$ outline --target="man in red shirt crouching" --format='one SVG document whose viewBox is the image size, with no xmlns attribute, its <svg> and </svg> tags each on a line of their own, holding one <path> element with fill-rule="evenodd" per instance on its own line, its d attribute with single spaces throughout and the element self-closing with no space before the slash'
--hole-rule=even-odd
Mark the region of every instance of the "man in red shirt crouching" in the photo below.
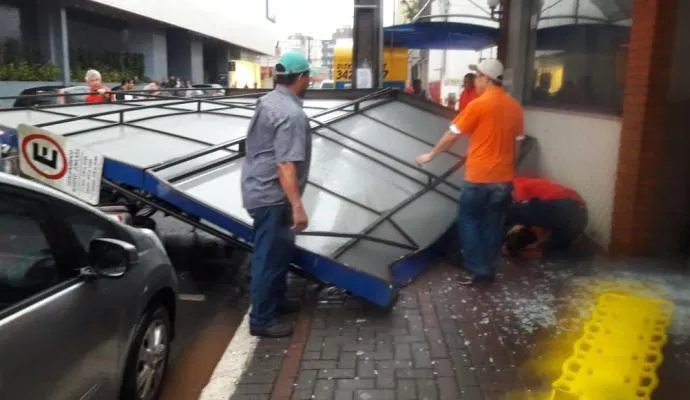
<svg viewBox="0 0 690 400">
<path fill-rule="evenodd" d="M 506 249 L 509 254 L 515 256 L 521 254 L 525 249 L 536 248 L 541 249 L 545 255 L 550 255 L 567 250 L 583 233 L 587 223 L 587 209 L 584 201 L 578 193 L 571 189 L 546 179 L 518 177 L 513 180 L 513 202 L 508 210 L 506 225 L 509 230 L 506 241 Z"/>
<path fill-rule="evenodd" d="M 112 101 L 111 94 L 111 90 L 106 86 L 102 82 L 102 77 L 100 73 L 96 70 L 87 70 L 85 77 L 85 80 L 91 92 L 85 97 L 85 103 L 101 103 L 108 102 Z"/>
</svg>

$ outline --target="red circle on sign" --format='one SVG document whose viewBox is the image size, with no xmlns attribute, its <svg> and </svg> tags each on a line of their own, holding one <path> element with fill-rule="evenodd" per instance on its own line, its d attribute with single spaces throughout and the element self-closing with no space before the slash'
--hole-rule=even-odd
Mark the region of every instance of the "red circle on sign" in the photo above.
<svg viewBox="0 0 690 400">
<path fill-rule="evenodd" d="M 27 162 L 28 165 L 38 174 L 48 179 L 56 180 L 65 176 L 68 168 L 68 163 L 66 155 L 60 145 L 53 138 L 43 134 L 31 134 L 24 138 L 21 143 L 22 155 Z M 63 161 L 63 165 L 61 170 L 54 174 L 47 174 L 39 169 L 27 155 L 27 145 L 33 140 L 38 140 L 38 139 L 50 142 L 57 150 Z"/>
</svg>

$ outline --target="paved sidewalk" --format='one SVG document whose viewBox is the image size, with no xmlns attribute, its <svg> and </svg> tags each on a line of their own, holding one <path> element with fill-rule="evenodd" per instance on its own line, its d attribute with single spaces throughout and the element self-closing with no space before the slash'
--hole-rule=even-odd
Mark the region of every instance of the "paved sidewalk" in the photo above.
<svg viewBox="0 0 690 400">
<path fill-rule="evenodd" d="M 494 286 L 484 289 L 460 287 L 455 283 L 458 269 L 442 264 L 431 266 L 425 274 L 403 290 L 396 306 L 389 312 L 378 309 L 366 302 L 335 293 L 314 298 L 313 292 L 307 291 L 307 308 L 298 316 L 296 334 L 290 339 L 260 340 L 231 397 L 244 400 L 275 399 L 362 400 L 463 399 L 526 399 L 541 388 L 549 388 L 550 383 L 560 372 L 560 365 L 570 353 L 591 303 L 596 300 L 590 290 L 602 281 L 602 272 L 593 270 L 591 264 L 563 265 L 532 262 L 525 265 L 506 264 L 501 269 L 500 279 Z M 670 342 L 666 347 L 665 362 L 660 371 L 661 384 L 654 399 L 677 399 L 677 393 L 690 393 L 690 383 L 679 375 L 690 368 L 690 311 L 690 280 L 685 276 L 650 277 L 648 273 L 636 273 L 627 269 L 611 278 L 618 283 L 634 279 L 655 282 L 665 288 L 665 294 L 679 304 Z M 305 293 L 303 280 L 293 280 L 292 291 L 297 297 Z M 607 265 L 606 273 L 620 269 Z"/>
</svg>

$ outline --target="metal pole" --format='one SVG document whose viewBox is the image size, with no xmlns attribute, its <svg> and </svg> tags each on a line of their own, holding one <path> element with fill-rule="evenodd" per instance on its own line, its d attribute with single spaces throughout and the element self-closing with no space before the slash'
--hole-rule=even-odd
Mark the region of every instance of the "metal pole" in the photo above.
<svg viewBox="0 0 690 400">
<path fill-rule="evenodd" d="M 417 20 L 425 11 L 429 6 L 431 4 L 432 0 L 427 0 L 427 1 L 420 9 L 417 14 L 413 17 L 411 22 L 416 22 Z"/>
<path fill-rule="evenodd" d="M 442 96 L 443 89 L 445 85 L 447 65 L 447 48 L 444 48 L 442 55 L 442 62 L 440 74 L 441 86 L 440 84 L 441 89 L 441 93 L 440 93 L 442 105 L 445 99 Z M 444 0 L 444 13 L 447 15 L 450 9 L 450 0 Z M 443 20 L 448 23 L 448 17 L 446 15 Z"/>
<path fill-rule="evenodd" d="M 381 0 L 355 0 L 354 8 L 353 45 L 352 70 L 352 82 L 353 88 L 363 88 L 362 83 L 357 80 L 357 68 L 368 68 L 371 72 L 371 87 L 374 88 L 382 87 L 383 60 L 382 51 L 383 38 L 382 35 L 382 19 Z"/>
<path fill-rule="evenodd" d="M 68 26 L 66 10 L 64 6 L 60 6 L 60 23 L 62 51 L 62 65 L 63 81 L 65 86 L 69 86 L 71 82 L 70 74 L 69 55 L 69 43 Z"/>
</svg>

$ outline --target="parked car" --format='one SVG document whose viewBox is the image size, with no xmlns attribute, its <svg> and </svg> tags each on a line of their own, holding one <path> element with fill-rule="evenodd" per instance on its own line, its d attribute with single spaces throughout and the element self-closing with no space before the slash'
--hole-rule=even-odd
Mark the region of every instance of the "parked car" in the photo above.
<svg viewBox="0 0 690 400">
<path fill-rule="evenodd" d="M 0 399 L 132 399 L 153 400 L 159 394 L 167 365 L 174 328 L 178 285 L 176 276 L 162 243 L 152 231 L 128 226 L 117 222 L 102 212 L 56 190 L 22 178 L 0 173 L 0 355 Z"/>
<path fill-rule="evenodd" d="M 89 87 L 84 85 L 74 86 L 64 88 L 59 90 L 59 104 L 67 104 L 84 103 L 87 95 L 90 91 Z"/>
<path fill-rule="evenodd" d="M 320 82 L 319 89 L 335 89 L 335 82 L 332 80 L 324 80 Z"/>
<path fill-rule="evenodd" d="M 225 96 L 225 88 L 219 84 L 195 84 L 191 86 L 196 89 L 201 89 L 200 94 L 192 97 L 200 97 Z"/>
<path fill-rule="evenodd" d="M 65 85 L 54 85 L 50 86 L 45 86 L 35 87 L 23 90 L 15 100 L 13 107 L 28 107 L 37 106 L 54 105 L 59 104 L 58 94 L 60 89 L 64 89 Z M 37 96 L 39 95 L 48 95 L 46 96 Z"/>
</svg>

